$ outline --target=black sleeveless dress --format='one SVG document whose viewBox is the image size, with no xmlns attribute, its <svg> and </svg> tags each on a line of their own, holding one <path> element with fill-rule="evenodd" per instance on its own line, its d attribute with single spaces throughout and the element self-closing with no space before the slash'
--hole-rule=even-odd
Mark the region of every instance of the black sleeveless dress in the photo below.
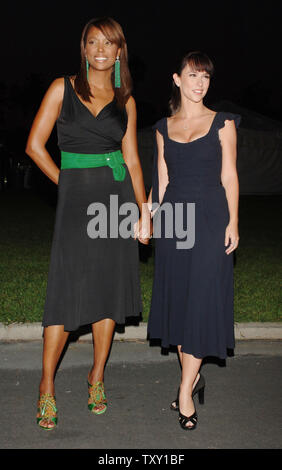
<svg viewBox="0 0 282 470">
<path fill-rule="evenodd" d="M 124 181 L 115 181 L 110 167 L 64 169 L 60 171 L 58 190 L 58 199 L 48 278 L 47 292 L 42 326 L 63 325 L 66 331 L 72 331 L 83 325 L 90 324 L 105 318 L 110 318 L 121 324 L 125 323 L 125 318 L 131 316 L 139 316 L 142 309 L 139 273 L 139 261 L 138 242 L 131 237 L 126 239 L 115 232 L 114 237 L 100 238 L 90 238 L 87 229 L 89 223 L 93 216 L 87 213 L 89 205 L 96 202 L 102 203 L 107 209 L 107 219 L 108 235 L 110 231 L 110 196 L 117 196 L 118 208 L 124 203 L 136 203 L 130 175 L 125 164 L 126 174 Z M 81 101 L 76 94 L 68 78 L 66 77 L 62 109 L 57 122 L 58 144 L 61 151 L 84 154 L 103 154 L 116 151 L 121 149 L 121 142 L 127 128 L 127 115 L 125 110 L 121 111 L 114 100 L 103 108 L 96 118 Z M 119 223 L 125 216 L 119 215 Z"/>
<path fill-rule="evenodd" d="M 171 140 L 168 135 L 166 118 L 159 120 L 155 127 L 162 135 L 164 140 L 164 155 L 168 170 L 169 181 L 160 209 L 168 201 L 175 209 L 175 203 L 194 203 L 195 213 L 195 236 L 194 245 L 188 249 L 178 249 L 175 242 L 182 240 L 175 231 L 171 239 L 164 237 L 165 219 L 163 212 L 156 215 L 161 217 L 161 237 L 155 239 L 155 271 L 150 314 L 148 324 L 148 331 L 150 338 L 161 338 L 163 347 L 167 348 L 171 345 L 182 345 L 182 351 L 200 359 L 206 356 L 226 357 L 228 348 L 234 349 L 233 296 L 233 252 L 229 256 L 225 252 L 225 230 L 229 220 L 228 206 L 224 188 L 220 182 L 222 155 L 218 132 L 225 124 L 225 120 L 234 120 L 237 128 L 241 116 L 219 111 L 215 116 L 209 131 L 205 136 L 188 143 L 181 143 Z M 155 165 L 153 184 L 153 200 L 158 202 L 158 173 Z M 187 210 L 183 210 L 183 228 L 188 222 Z"/>
</svg>

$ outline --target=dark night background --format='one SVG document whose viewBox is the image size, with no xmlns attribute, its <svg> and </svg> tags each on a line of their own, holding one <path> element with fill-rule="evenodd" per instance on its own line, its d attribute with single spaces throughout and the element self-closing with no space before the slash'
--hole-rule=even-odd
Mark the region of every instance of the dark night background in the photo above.
<svg viewBox="0 0 282 470">
<path fill-rule="evenodd" d="M 282 100 L 281 35 L 282 1 L 188 1 L 166 2 L 158 1 L 126 2 L 117 0 L 72 2 L 56 1 L 43 2 L 6 2 L 0 21 L 1 50 L 0 105 L 0 118 L 1 136 L 8 144 L 10 152 L 24 155 L 25 142 L 33 119 L 45 92 L 52 80 L 63 75 L 76 73 L 80 63 L 80 36 L 85 23 L 91 18 L 105 15 L 113 17 L 122 25 L 128 45 L 130 67 L 134 83 L 133 94 L 137 103 L 139 129 L 150 126 L 158 119 L 166 115 L 172 77 L 177 59 L 189 50 L 203 50 L 210 56 L 215 65 L 216 73 L 204 104 L 216 108 L 216 103 L 222 102 L 229 103 L 231 108 L 225 111 L 236 111 L 236 106 L 258 113 L 270 119 L 270 129 L 282 129 L 281 114 Z M 55 144 L 56 135 L 49 140 Z"/>
</svg>

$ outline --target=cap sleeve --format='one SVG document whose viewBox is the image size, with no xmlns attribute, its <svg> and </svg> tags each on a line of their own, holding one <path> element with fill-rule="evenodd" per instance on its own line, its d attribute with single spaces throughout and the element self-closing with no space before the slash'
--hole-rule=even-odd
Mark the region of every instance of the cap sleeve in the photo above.
<svg viewBox="0 0 282 470">
<path fill-rule="evenodd" d="M 161 119 L 155 123 L 152 127 L 153 130 L 158 130 L 163 137 L 165 134 L 165 118 L 163 118 Z"/>
<path fill-rule="evenodd" d="M 220 112 L 219 115 L 217 123 L 217 126 L 216 126 L 218 130 L 224 127 L 225 125 L 225 121 L 228 120 L 233 120 L 235 124 L 236 128 L 238 128 L 240 124 L 241 120 L 241 115 L 227 112 Z"/>
</svg>

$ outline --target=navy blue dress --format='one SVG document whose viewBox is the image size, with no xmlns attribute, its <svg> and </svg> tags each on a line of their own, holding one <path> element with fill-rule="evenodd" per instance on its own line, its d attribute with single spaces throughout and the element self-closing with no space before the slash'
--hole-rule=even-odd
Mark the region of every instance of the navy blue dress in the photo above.
<svg viewBox="0 0 282 470">
<path fill-rule="evenodd" d="M 224 128 L 226 120 L 234 120 L 237 128 L 239 124 L 241 116 L 219 111 L 215 116 L 209 131 L 206 135 L 188 143 L 179 143 L 169 138 L 167 128 L 167 117 L 157 122 L 155 128 L 162 134 L 164 141 L 164 156 L 168 171 L 169 180 L 162 203 L 155 217 L 161 217 L 161 237 L 155 239 L 155 270 L 150 313 L 148 324 L 148 333 L 150 338 L 161 338 L 161 345 L 167 349 L 170 345 L 182 345 L 182 351 L 198 358 L 214 356 L 224 359 L 227 355 L 227 349 L 234 349 L 233 290 L 233 253 L 226 255 L 225 250 L 225 230 L 229 220 L 229 213 L 225 190 L 220 181 L 222 161 L 222 150 L 217 130 Z M 171 239 L 164 236 L 165 211 L 160 211 L 168 201 L 175 208 L 175 203 L 183 203 L 183 228 L 192 229 L 187 213 L 187 203 L 194 203 L 195 214 L 194 225 L 195 240 L 191 248 L 179 249 L 175 243 L 181 239 L 174 230 Z M 153 202 L 158 200 L 158 192 L 157 153 L 155 153 L 155 166 L 153 178 Z"/>
</svg>

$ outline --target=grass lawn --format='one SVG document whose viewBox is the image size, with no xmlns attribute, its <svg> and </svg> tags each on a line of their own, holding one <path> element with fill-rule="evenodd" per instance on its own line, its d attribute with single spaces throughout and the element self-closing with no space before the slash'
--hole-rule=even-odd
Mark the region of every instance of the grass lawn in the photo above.
<svg viewBox="0 0 282 470">
<path fill-rule="evenodd" d="M 55 212 L 55 206 L 43 197 L 26 190 L 18 192 L 10 191 L 0 193 L 0 208 L 1 214 L 0 237 L 0 322 L 7 324 L 15 322 L 41 322 L 44 303 Z M 269 321 L 282 321 L 281 277 L 281 233 L 282 223 L 280 215 L 282 196 L 245 196 L 240 198 L 240 245 L 236 252 L 234 273 L 235 277 L 235 322 Z M 140 267 L 144 307 L 143 321 L 147 321 L 150 304 L 154 260 L 152 255 L 145 261 L 140 261 Z"/>
</svg>

